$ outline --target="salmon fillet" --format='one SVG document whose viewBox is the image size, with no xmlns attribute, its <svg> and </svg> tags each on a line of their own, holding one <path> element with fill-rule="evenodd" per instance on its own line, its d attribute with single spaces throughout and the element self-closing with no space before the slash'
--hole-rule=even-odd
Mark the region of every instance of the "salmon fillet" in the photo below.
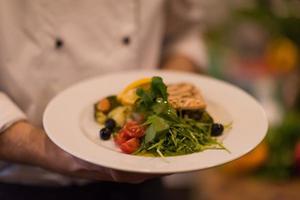
<svg viewBox="0 0 300 200">
<path fill-rule="evenodd" d="M 206 104 L 204 99 L 199 89 L 196 88 L 193 84 L 187 83 L 178 83 L 176 84 L 171 84 L 167 86 L 168 98 L 168 100 L 172 107 L 176 109 L 189 110 L 193 110 L 204 109 L 206 108 Z"/>
</svg>

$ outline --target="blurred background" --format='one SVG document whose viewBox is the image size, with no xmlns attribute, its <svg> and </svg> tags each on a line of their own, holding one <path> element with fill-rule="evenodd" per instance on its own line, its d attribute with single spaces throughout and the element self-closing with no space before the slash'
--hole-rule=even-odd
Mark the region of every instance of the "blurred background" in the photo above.
<svg viewBox="0 0 300 200">
<path fill-rule="evenodd" d="M 245 156 L 229 164 L 213 169 L 166 178 L 165 182 L 168 188 L 168 199 L 215 200 L 255 199 L 270 200 L 285 199 L 292 200 L 300 199 L 300 72 L 300 64 L 299 59 L 300 53 L 300 0 L 225 0 L 221 1 L 215 0 L 203 1 L 204 18 L 203 25 L 204 35 L 208 50 L 209 62 L 208 70 L 210 75 L 234 83 L 254 96 L 263 106 L 269 119 L 270 127 L 266 138 L 257 148 Z"/>
</svg>

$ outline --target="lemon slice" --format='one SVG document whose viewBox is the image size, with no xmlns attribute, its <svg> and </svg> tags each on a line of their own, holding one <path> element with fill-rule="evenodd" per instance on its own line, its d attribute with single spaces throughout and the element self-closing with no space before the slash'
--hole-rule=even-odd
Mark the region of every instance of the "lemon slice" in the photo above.
<svg viewBox="0 0 300 200">
<path fill-rule="evenodd" d="M 138 97 L 136 94 L 137 87 L 138 88 L 145 88 L 149 87 L 151 82 L 151 78 L 144 78 L 135 81 L 129 84 L 117 97 L 120 102 L 124 105 L 133 105 L 138 98 Z"/>
</svg>

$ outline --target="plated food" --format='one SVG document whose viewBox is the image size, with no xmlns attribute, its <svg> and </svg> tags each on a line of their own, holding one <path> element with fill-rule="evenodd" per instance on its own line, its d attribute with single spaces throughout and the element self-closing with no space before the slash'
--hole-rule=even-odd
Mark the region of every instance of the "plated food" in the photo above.
<svg viewBox="0 0 300 200">
<path fill-rule="evenodd" d="M 207 105 L 201 93 L 200 89 L 191 83 L 185 82 L 180 82 L 166 85 L 161 77 L 155 76 L 151 78 L 145 78 L 135 81 L 127 86 L 118 94 L 106 96 L 94 104 L 94 120 L 103 127 L 99 132 L 99 138 L 102 140 L 114 140 L 115 144 L 123 153 L 147 156 L 157 156 L 164 157 L 169 156 L 184 155 L 203 151 L 209 149 L 216 149 L 227 150 L 218 138 L 224 131 L 224 129 L 230 128 L 231 124 L 225 125 L 214 120 L 206 109 Z"/>
<path fill-rule="evenodd" d="M 204 169 L 226 163 L 238 158 L 255 148 L 262 140 L 265 137 L 268 126 L 267 119 L 263 109 L 255 99 L 239 88 L 223 81 L 197 74 L 155 70 L 137 70 L 131 71 L 107 74 L 92 78 L 78 83 L 63 91 L 51 100 L 46 109 L 44 115 L 43 122 L 46 133 L 53 142 L 65 151 L 80 159 L 105 167 L 120 170 L 140 173 L 159 174 L 186 172 Z M 175 156 L 164 155 L 163 159 L 156 153 L 157 156 L 142 156 L 123 153 L 120 148 L 114 141 L 114 134 L 110 135 L 110 139 L 106 140 L 99 139 L 99 129 L 104 126 L 95 121 L 94 113 L 94 104 L 101 99 L 115 93 L 118 100 L 128 104 L 136 99 L 135 91 L 137 86 L 144 85 L 146 90 L 149 85 L 149 79 L 144 80 L 144 83 L 130 83 L 140 77 L 154 77 L 156 76 L 162 77 L 164 82 L 167 83 L 167 89 L 174 84 L 188 83 L 194 86 L 199 92 L 203 94 L 205 106 L 205 111 L 214 119 L 214 123 L 219 123 L 224 125 L 224 130 L 221 136 L 211 137 L 228 149 L 230 153 L 225 150 L 208 149 L 204 151 Z M 232 128 L 228 129 L 225 126 L 233 122 Z M 119 99 L 122 92 L 125 98 Z M 113 80 L 113 84 L 108 86 L 108 84 Z M 130 85 L 124 89 L 127 84 Z M 143 139 L 141 137 L 140 145 Z M 164 153 L 161 148 L 160 152 Z M 109 112 L 105 114 L 107 116 Z"/>
</svg>

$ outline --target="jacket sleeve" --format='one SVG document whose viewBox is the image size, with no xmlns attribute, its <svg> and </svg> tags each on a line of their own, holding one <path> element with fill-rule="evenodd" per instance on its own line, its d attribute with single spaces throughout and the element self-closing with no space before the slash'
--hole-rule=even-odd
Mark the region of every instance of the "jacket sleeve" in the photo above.
<svg viewBox="0 0 300 200">
<path fill-rule="evenodd" d="M 186 56 L 194 62 L 197 66 L 206 67 L 207 63 L 206 51 L 201 32 L 201 22 L 203 13 L 201 10 L 201 1 L 197 0 L 168 0 L 166 6 L 166 37 L 165 44 L 163 54 L 165 57 L 171 54 L 180 54 Z"/>
<path fill-rule="evenodd" d="M 21 110 L 6 94 L 0 91 L 0 133 L 4 132 L 6 129 L 14 123 L 20 120 L 26 119 L 25 113 L 21 111 Z"/>
</svg>

